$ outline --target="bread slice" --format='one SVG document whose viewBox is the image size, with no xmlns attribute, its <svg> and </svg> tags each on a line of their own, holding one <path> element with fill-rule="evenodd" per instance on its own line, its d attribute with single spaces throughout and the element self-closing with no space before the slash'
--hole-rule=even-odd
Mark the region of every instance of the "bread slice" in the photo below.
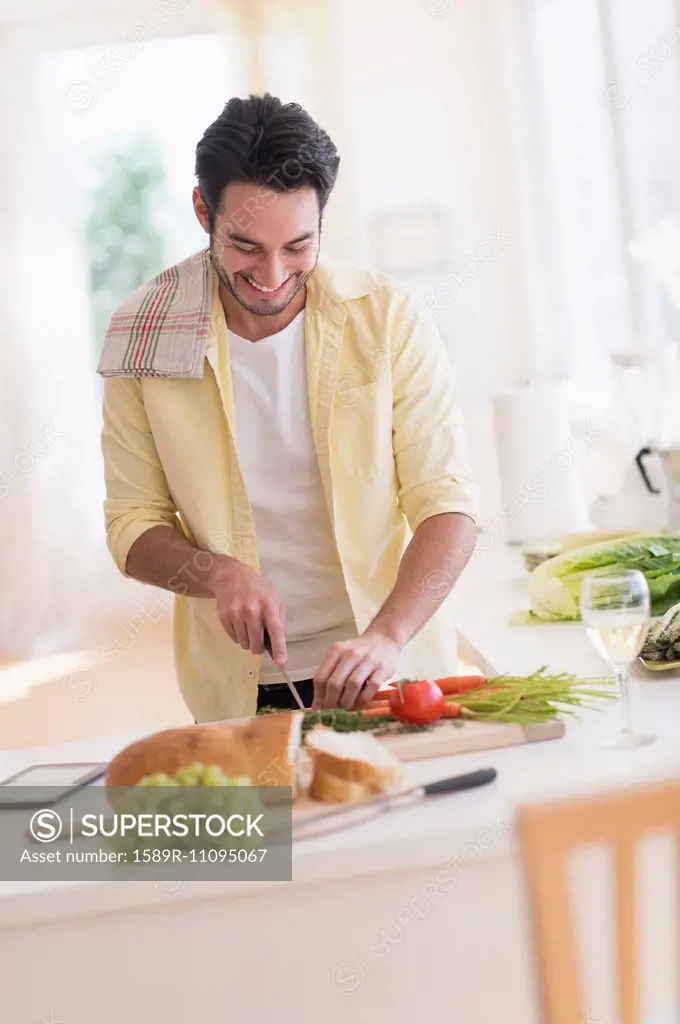
<svg viewBox="0 0 680 1024">
<path fill-rule="evenodd" d="M 374 791 L 380 791 L 401 781 L 403 775 L 401 763 L 392 752 L 373 735 L 365 732 L 341 733 L 322 726 L 317 726 L 309 732 L 306 738 L 306 747 L 313 761 L 317 790 L 319 785 L 317 776 L 330 775 L 350 783 L 358 783 Z"/>
<path fill-rule="evenodd" d="M 377 794 L 375 787 L 364 783 L 348 781 L 335 775 L 317 769 L 314 773 L 309 790 L 309 797 L 316 801 L 334 803 L 354 803 L 361 802 Z"/>
<path fill-rule="evenodd" d="M 126 787 L 136 785 L 142 777 L 157 772 L 172 774 L 180 767 L 194 763 L 219 766 L 227 775 L 247 775 L 255 785 L 292 787 L 294 797 L 297 791 L 296 768 L 302 757 L 301 738 L 302 712 L 293 711 L 214 723 L 166 730 L 150 735 L 127 746 L 109 762 L 105 777 L 106 787 Z"/>
</svg>

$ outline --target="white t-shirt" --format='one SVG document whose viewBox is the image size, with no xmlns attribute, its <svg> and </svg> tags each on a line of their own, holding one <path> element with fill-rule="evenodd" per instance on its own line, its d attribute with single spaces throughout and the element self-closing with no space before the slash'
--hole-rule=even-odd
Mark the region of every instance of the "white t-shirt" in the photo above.
<svg viewBox="0 0 680 1024">
<path fill-rule="evenodd" d="M 313 437 L 308 395 L 303 311 L 282 331 L 254 343 L 229 332 L 228 340 L 234 390 L 236 447 L 254 520 L 262 576 L 275 588 L 286 608 L 287 671 L 294 681 L 312 677 L 332 642 L 358 635 L 324 497 Z M 261 658 L 260 683 L 280 682 L 280 676 L 267 655 Z"/>
</svg>

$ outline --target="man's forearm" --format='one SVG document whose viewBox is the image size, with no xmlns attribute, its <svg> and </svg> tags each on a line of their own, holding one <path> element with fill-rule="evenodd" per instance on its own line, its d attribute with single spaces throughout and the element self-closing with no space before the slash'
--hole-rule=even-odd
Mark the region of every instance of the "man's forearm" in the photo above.
<svg viewBox="0 0 680 1024">
<path fill-rule="evenodd" d="M 445 513 L 428 518 L 417 529 L 402 558 L 395 587 L 366 631 L 383 633 L 402 646 L 416 635 L 446 598 L 463 570 L 475 547 L 476 527 L 470 517 L 456 513 Z"/>
<path fill-rule="evenodd" d="M 126 572 L 137 580 L 157 586 L 183 596 L 196 597 L 214 597 L 217 582 L 236 561 L 228 556 L 199 549 L 188 540 L 177 530 L 170 526 L 158 525 L 146 530 L 133 544 L 127 557 Z"/>
</svg>

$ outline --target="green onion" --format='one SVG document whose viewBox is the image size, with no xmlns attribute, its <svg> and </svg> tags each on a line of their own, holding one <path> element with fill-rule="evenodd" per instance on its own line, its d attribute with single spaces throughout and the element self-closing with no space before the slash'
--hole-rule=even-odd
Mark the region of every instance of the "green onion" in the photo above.
<svg viewBox="0 0 680 1024">
<path fill-rule="evenodd" d="M 504 675 L 487 679 L 487 683 L 476 690 L 450 698 L 461 706 L 462 716 L 493 721 L 510 722 L 527 725 L 550 720 L 560 714 L 576 716 L 575 708 L 591 709 L 595 707 L 594 701 L 619 698 L 618 691 L 607 678 L 582 679 L 568 673 L 550 674 L 544 666 L 536 672 L 526 677 Z"/>
</svg>

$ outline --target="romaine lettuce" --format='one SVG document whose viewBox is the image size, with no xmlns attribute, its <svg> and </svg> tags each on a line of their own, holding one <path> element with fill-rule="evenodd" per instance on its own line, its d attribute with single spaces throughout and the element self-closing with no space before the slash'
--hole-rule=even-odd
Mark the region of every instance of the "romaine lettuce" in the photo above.
<svg viewBox="0 0 680 1024">
<path fill-rule="evenodd" d="M 582 582 L 586 573 L 597 568 L 639 569 L 648 580 L 653 615 L 661 615 L 680 599 L 680 535 L 632 535 L 628 537 L 590 544 L 551 558 L 537 566 L 529 576 L 528 586 L 532 615 L 545 621 L 579 619 L 579 601 Z"/>
</svg>

